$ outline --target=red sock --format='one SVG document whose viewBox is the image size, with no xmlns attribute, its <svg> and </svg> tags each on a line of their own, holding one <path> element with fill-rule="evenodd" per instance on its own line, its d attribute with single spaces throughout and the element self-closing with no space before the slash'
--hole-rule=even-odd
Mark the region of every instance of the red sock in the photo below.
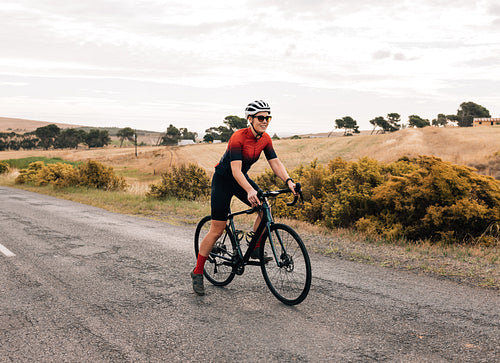
<svg viewBox="0 0 500 363">
<path fill-rule="evenodd" d="M 203 256 L 200 254 L 198 254 L 198 256 L 196 266 L 194 270 L 193 271 L 194 274 L 203 274 L 204 269 L 204 265 L 207 259 L 207 256 Z"/>
</svg>

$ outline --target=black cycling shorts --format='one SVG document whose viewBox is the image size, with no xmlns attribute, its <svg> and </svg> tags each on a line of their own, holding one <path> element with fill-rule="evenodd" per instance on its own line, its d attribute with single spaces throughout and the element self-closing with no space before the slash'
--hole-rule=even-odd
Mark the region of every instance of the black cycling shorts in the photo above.
<svg viewBox="0 0 500 363">
<path fill-rule="evenodd" d="M 214 220 L 223 221 L 227 221 L 227 216 L 230 212 L 230 205 L 232 197 L 235 196 L 244 203 L 250 206 L 250 204 L 247 198 L 248 194 L 237 182 L 232 175 L 228 176 L 221 175 L 216 172 L 213 176 L 211 190 L 211 218 Z M 245 174 L 247 180 L 255 190 L 259 189 L 256 183 Z"/>
</svg>

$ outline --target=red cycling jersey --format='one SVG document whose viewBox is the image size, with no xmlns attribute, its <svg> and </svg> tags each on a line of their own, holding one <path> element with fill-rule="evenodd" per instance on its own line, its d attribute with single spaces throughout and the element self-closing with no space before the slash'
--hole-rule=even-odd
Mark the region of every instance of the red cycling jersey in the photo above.
<svg viewBox="0 0 500 363">
<path fill-rule="evenodd" d="M 270 136 L 266 132 L 257 141 L 250 128 L 245 128 L 237 131 L 231 136 L 225 153 L 215 168 L 216 172 L 221 175 L 231 174 L 230 162 L 236 160 L 242 160 L 242 171 L 245 175 L 250 168 L 259 158 L 263 150 L 267 160 L 278 158 L 274 150 Z"/>
</svg>

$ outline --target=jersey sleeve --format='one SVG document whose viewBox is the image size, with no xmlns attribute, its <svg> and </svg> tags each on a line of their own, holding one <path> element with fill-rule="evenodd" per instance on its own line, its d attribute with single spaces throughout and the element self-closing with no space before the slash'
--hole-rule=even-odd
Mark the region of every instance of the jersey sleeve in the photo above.
<svg viewBox="0 0 500 363">
<path fill-rule="evenodd" d="M 231 137 L 228 143 L 228 149 L 227 149 L 229 156 L 229 162 L 231 162 L 237 160 L 243 160 L 242 149 L 243 151 L 243 145 L 241 140 L 242 139 L 233 134 L 236 137 Z"/>
<path fill-rule="evenodd" d="M 272 139 L 268 136 L 269 139 L 268 142 L 264 148 L 264 153 L 267 160 L 269 160 L 277 158 L 277 156 L 272 143 Z"/>
</svg>

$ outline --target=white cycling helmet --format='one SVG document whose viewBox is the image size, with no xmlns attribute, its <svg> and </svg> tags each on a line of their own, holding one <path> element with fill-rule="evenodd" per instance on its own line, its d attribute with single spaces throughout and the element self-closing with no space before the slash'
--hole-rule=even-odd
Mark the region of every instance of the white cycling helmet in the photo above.
<svg viewBox="0 0 500 363">
<path fill-rule="evenodd" d="M 257 100 L 248 104 L 245 110 L 245 117 L 252 116 L 260 112 L 267 112 L 271 113 L 271 110 L 269 104 L 262 100 Z"/>
</svg>

